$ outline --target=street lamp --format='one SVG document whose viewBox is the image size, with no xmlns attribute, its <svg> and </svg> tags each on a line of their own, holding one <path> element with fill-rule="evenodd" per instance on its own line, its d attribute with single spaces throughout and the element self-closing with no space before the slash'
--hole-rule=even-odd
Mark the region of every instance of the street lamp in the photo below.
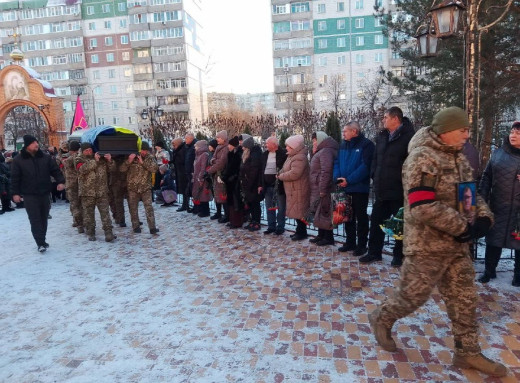
<svg viewBox="0 0 520 383">
<path fill-rule="evenodd" d="M 432 7 L 427 15 L 430 19 L 428 26 L 416 35 L 420 57 L 431 57 L 436 55 L 437 43 L 436 38 L 448 38 L 458 34 L 460 25 L 464 23 L 462 18 L 466 15 L 464 36 L 466 55 L 465 71 L 466 75 L 465 82 L 465 107 L 468 113 L 472 137 L 478 142 L 478 128 L 480 97 L 479 91 L 480 83 L 480 63 L 481 33 L 486 32 L 503 19 L 509 11 L 514 0 L 508 0 L 501 15 L 495 21 L 483 26 L 479 26 L 479 10 L 483 0 L 446 0 L 437 5 Z"/>
<path fill-rule="evenodd" d="M 288 114 L 287 112 L 288 118 L 287 127 L 288 133 L 290 130 L 291 108 L 290 100 L 289 83 L 288 77 L 290 70 L 289 65 L 285 64 L 283 68 L 283 71 L 285 75 L 286 79 L 286 85 L 287 93 L 286 91 L 287 96 L 288 110 Z"/>
<path fill-rule="evenodd" d="M 163 116 L 164 110 L 158 106 L 154 107 L 149 106 L 145 108 L 144 108 L 140 114 L 140 115 L 143 120 L 148 120 L 146 119 L 150 118 L 150 124 L 152 131 L 152 139 L 154 143 L 157 142 L 156 131 L 157 122 L 157 118 L 159 118 Z"/>
</svg>

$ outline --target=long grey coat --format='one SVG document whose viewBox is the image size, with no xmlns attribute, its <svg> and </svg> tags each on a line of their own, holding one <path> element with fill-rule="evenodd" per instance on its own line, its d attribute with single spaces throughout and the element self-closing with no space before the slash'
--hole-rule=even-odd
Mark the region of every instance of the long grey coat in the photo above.
<svg viewBox="0 0 520 383">
<path fill-rule="evenodd" d="M 331 137 L 328 137 L 318 145 L 317 150 L 311 160 L 310 167 L 310 205 L 312 209 L 314 201 L 320 200 L 314 215 L 314 226 L 320 229 L 329 230 L 333 230 L 332 220 L 331 197 L 331 193 L 334 187 L 332 179 L 334 162 L 340 145 Z M 326 195 L 320 198 L 320 193 Z"/>
<path fill-rule="evenodd" d="M 284 182 L 284 188 L 286 196 L 286 216 L 295 219 L 302 219 L 307 212 L 309 205 L 309 163 L 307 157 L 307 149 L 302 145 L 294 154 L 288 156 L 279 175 L 279 179 Z"/>
<path fill-rule="evenodd" d="M 512 147 L 507 136 L 504 142 L 503 146 L 496 150 L 492 155 L 483 173 L 479 189 L 479 192 L 489 205 L 495 217 L 495 223 L 486 237 L 486 243 L 493 246 L 518 250 L 520 247 L 520 241 L 513 238 L 511 234 L 518 224 L 517 222 L 520 214 L 520 181 L 516 178 L 520 173 L 520 149 L 516 149 Z"/>
</svg>

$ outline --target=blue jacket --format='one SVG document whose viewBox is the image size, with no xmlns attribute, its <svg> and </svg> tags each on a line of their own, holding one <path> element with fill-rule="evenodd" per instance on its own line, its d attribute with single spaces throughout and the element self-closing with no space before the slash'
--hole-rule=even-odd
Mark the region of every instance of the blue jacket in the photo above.
<svg viewBox="0 0 520 383">
<path fill-rule="evenodd" d="M 347 181 L 347 186 L 344 190 L 348 193 L 368 193 L 370 188 L 370 171 L 371 163 L 374 151 L 375 145 L 361 133 L 349 141 L 342 140 L 339 150 L 338 155 L 334 162 L 333 179 L 344 177 Z"/>
</svg>

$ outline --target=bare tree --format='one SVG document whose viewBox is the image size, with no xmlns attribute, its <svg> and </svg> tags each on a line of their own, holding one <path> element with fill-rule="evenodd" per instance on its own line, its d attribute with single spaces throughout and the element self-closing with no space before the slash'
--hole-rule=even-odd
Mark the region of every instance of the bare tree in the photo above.
<svg viewBox="0 0 520 383">
<path fill-rule="evenodd" d="M 342 75 L 336 74 L 331 76 L 330 80 L 327 85 L 327 93 L 329 97 L 330 104 L 336 115 L 338 115 L 338 113 L 341 108 L 345 103 L 344 98 L 346 90 L 345 82 Z"/>
</svg>

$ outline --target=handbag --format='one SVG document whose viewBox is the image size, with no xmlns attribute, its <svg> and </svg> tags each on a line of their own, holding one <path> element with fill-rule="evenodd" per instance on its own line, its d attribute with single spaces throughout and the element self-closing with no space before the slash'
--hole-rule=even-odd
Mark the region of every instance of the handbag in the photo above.
<svg viewBox="0 0 520 383">
<path fill-rule="evenodd" d="M 346 194 L 343 190 L 338 187 L 335 192 L 331 193 L 332 217 L 332 223 L 335 228 L 342 223 L 349 222 L 352 218 L 353 211 L 352 208 L 352 197 Z"/>
<path fill-rule="evenodd" d="M 174 190 L 168 189 L 162 191 L 162 195 L 165 202 L 165 203 L 169 203 L 176 202 L 177 200 L 177 194 Z"/>
</svg>

